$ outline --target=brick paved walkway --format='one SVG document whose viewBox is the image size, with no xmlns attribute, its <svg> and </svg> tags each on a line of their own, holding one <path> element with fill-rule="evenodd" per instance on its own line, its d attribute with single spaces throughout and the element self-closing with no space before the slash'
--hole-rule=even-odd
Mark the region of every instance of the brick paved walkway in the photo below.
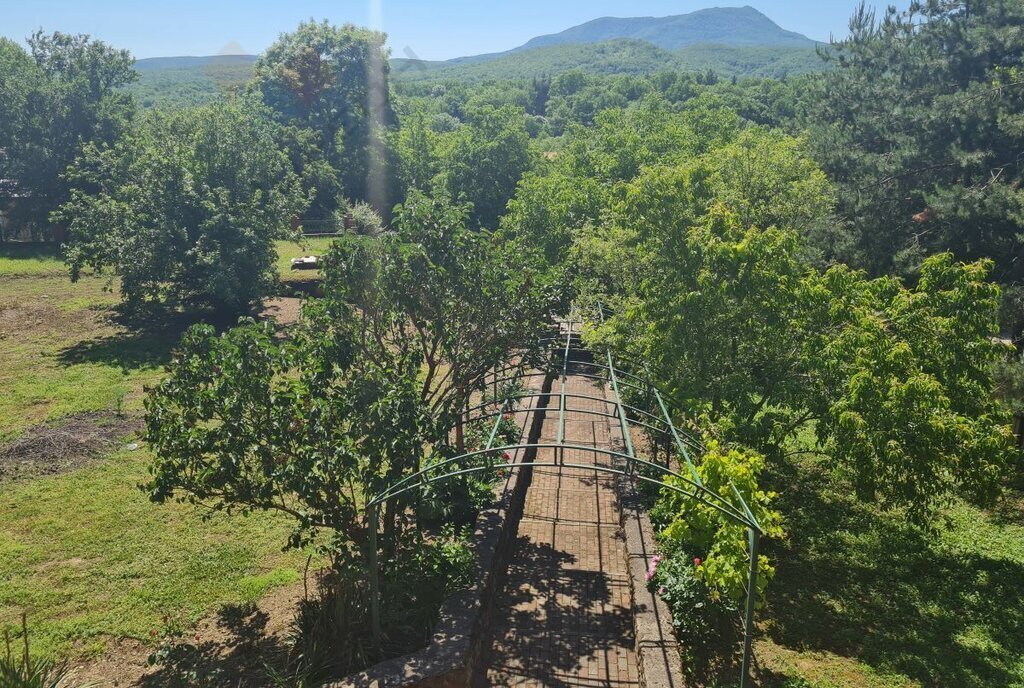
<svg viewBox="0 0 1024 688">
<path fill-rule="evenodd" d="M 613 475 L 568 468 L 535 468 L 504 589 L 499 594 L 489 630 L 488 647 L 474 681 L 477 686 L 639 686 L 631 613 L 631 594 Z M 568 443 L 607 448 L 619 435 L 617 426 L 611 432 L 608 418 L 575 412 L 571 409 L 589 409 L 612 412 L 613 406 L 590 400 L 568 398 L 564 438 Z M 541 442 L 557 442 L 560 381 L 555 382 L 543 429 Z M 570 371 L 566 392 L 598 396 L 609 394 L 601 386 Z M 581 450 L 565 450 L 564 462 L 611 465 L 611 458 Z M 540 449 L 536 462 L 555 461 L 555 450 Z"/>
</svg>

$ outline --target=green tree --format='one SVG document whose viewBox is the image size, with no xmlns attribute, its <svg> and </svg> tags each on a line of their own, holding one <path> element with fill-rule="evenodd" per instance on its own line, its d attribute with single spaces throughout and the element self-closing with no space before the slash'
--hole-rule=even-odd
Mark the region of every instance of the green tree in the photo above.
<svg viewBox="0 0 1024 688">
<path fill-rule="evenodd" d="M 440 183 L 452 197 L 472 203 L 472 219 L 479 227 L 497 228 L 499 217 L 503 214 L 520 178 L 533 165 L 524 111 L 513 106 L 497 108 L 486 105 L 469 112 L 467 121 L 441 142 L 441 157 Z"/>
<path fill-rule="evenodd" d="M 370 202 L 381 213 L 390 207 L 390 186 L 385 131 L 393 122 L 389 90 L 389 71 L 384 34 L 348 24 L 340 27 L 311 21 L 301 23 L 294 32 L 283 34 L 260 58 L 256 65 L 253 89 L 282 122 L 298 125 L 316 132 L 318 146 L 335 172 L 334 179 L 320 178 L 310 214 L 319 219 L 330 218 L 339 196 Z"/>
<path fill-rule="evenodd" d="M 1024 193 L 1020 190 L 1022 167 L 1019 152 L 1024 146 L 1024 82 L 1018 77 L 1024 50 L 1020 35 L 1024 22 L 1024 7 L 1014 0 L 915 0 L 904 15 L 891 8 L 880 20 L 862 5 L 850 22 L 851 36 L 829 49 L 832 70 L 824 76 L 819 97 L 808 99 L 806 116 L 816 157 L 830 176 L 839 181 L 841 230 L 818 241 L 826 257 L 842 260 L 875 274 L 915 272 L 923 256 L 950 250 L 960 260 L 992 259 L 994 279 L 1011 287 L 1006 295 L 1018 300 L 1024 268 L 1016 257 L 1021 251 L 1021 230 L 1024 225 Z M 1024 312 L 1018 303 L 1005 321 L 1015 332 L 1020 329 Z"/>
<path fill-rule="evenodd" d="M 940 506 L 957 496 L 988 504 L 996 493 L 1012 452 L 1006 414 L 993 399 L 992 367 L 1003 348 L 996 342 L 999 289 L 988 281 L 986 264 L 962 264 L 945 254 L 926 260 L 912 289 L 894 278 L 868 279 L 861 273 L 838 266 L 823 274 L 805 267 L 798 240 L 828 216 L 832 206 L 831 186 L 802 149 L 801 141 L 750 127 L 725 144 L 715 144 L 684 162 L 642 167 L 597 222 L 585 226 L 574 238 L 574 260 L 591 279 L 585 287 L 614 308 L 615 314 L 592 334 L 650 363 L 652 372 L 685 409 L 713 424 L 723 436 L 773 455 L 800 428 L 813 422 L 820 443 L 837 467 L 850 477 L 861 498 L 904 511 L 913 522 L 927 526 Z"/>
<path fill-rule="evenodd" d="M 64 172 L 87 144 L 108 145 L 117 140 L 129 124 L 134 112 L 132 98 L 118 89 L 136 79 L 132 55 L 85 36 L 37 31 L 28 40 L 32 66 L 18 45 L 5 40 L 0 48 L 0 66 L 3 70 L 4 123 L 0 124 L 0 176 L 13 183 L 16 202 L 10 204 L 9 211 L 14 224 L 35 229 L 40 234 L 49 226 L 50 214 L 69 198 L 70 188 Z"/>
<path fill-rule="evenodd" d="M 365 335 L 367 355 L 378 356 L 380 351 L 396 351 L 422 360 L 421 397 L 442 428 L 451 428 L 473 391 L 479 389 L 491 368 L 534 350 L 543 332 L 552 324 L 556 303 L 553 292 L 537 279 L 529 256 L 502 242 L 490 232 L 469 228 L 467 206 L 455 204 L 443 196 L 431 196 L 412 190 L 405 203 L 396 208 L 392 231 L 373 239 L 348 237 L 335 243 L 327 259 L 325 293 L 328 307 L 340 313 L 352 307 Z"/>
<path fill-rule="evenodd" d="M 814 425 L 820 442 L 852 478 L 860 498 L 906 509 L 910 519 L 921 524 L 956 495 L 989 505 L 999 493 L 1014 443 L 1006 409 L 994 399 L 993 366 L 1007 356 L 1006 347 L 997 340 L 1000 291 L 988 278 L 990 263 L 957 264 L 949 253 L 925 259 L 916 285 L 909 290 L 891 276 L 869 281 L 843 267 L 834 268 L 821 277 L 809 276 L 805 281 L 810 312 L 807 318 L 805 347 L 810 381 L 805 404 L 818 422 Z"/>
<path fill-rule="evenodd" d="M 150 113 L 110 149 L 89 145 L 68 175 L 76 185 L 71 198 L 57 214 L 71 228 L 67 260 L 75 280 L 83 269 L 110 270 L 120 278 L 120 288 L 127 306 L 134 308 L 148 304 L 208 306 L 238 312 L 257 304 L 276 284 L 274 240 L 286 235 L 291 220 L 308 203 L 286 153 L 278 146 L 279 130 L 262 111 L 233 102 L 168 113 Z"/>
</svg>

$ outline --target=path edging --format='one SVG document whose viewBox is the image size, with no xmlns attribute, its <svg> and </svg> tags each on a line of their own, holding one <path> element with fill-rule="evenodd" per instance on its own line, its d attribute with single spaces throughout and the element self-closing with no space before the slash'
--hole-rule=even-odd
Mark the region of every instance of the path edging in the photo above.
<svg viewBox="0 0 1024 688">
<path fill-rule="evenodd" d="M 647 688 L 682 688 L 687 685 L 684 676 L 679 644 L 675 637 L 671 613 L 666 603 L 659 596 L 648 589 L 646 574 L 651 558 L 657 553 L 653 526 L 634 485 L 629 480 L 619 479 L 620 510 L 626 542 L 626 554 L 632 594 L 635 644 L 641 685 Z"/>
</svg>

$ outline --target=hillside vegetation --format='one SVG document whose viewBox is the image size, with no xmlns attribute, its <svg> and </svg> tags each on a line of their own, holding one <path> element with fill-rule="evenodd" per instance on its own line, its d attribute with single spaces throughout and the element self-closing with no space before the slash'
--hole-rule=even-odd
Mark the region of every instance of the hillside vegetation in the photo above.
<svg viewBox="0 0 1024 688">
<path fill-rule="evenodd" d="M 740 46 L 703 43 L 693 44 L 674 52 L 656 46 L 645 40 L 622 38 L 596 43 L 553 45 L 512 52 L 484 60 L 463 60 L 448 62 L 427 62 L 397 58 L 391 60 L 396 80 L 408 83 L 447 81 L 475 82 L 493 79 L 522 79 L 556 75 L 575 68 L 593 74 L 653 74 L 668 71 L 713 71 L 722 77 L 769 77 L 778 78 L 824 70 L 824 65 L 813 46 Z"/>
</svg>

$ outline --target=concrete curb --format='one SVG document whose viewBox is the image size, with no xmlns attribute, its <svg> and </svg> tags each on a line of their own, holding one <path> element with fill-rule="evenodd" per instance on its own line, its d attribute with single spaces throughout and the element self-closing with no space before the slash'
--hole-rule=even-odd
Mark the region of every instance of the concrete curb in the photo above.
<svg viewBox="0 0 1024 688">
<path fill-rule="evenodd" d="M 682 688 L 686 686 L 679 645 L 675 638 L 671 614 L 665 602 L 656 594 L 649 591 L 645 575 L 651 558 L 656 553 L 653 527 L 646 512 L 642 507 L 642 500 L 630 481 L 621 478 L 619 482 L 620 503 L 633 602 L 634 631 L 641 685 L 647 688 Z"/>
</svg>

